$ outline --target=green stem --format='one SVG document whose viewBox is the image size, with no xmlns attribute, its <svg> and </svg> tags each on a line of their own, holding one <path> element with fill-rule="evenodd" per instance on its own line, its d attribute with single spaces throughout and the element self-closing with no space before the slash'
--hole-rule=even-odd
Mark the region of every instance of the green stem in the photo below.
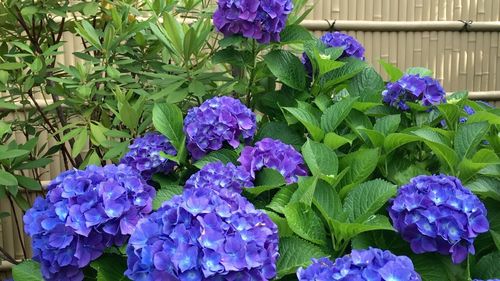
<svg viewBox="0 0 500 281">
<path fill-rule="evenodd" d="M 252 61 L 252 66 L 250 70 L 250 76 L 247 90 L 246 99 L 246 103 L 248 107 L 251 107 L 252 96 L 251 95 L 252 88 L 255 81 L 256 71 L 257 58 L 258 54 L 256 41 L 252 39 L 252 48 L 251 48 L 253 63 Z"/>
</svg>

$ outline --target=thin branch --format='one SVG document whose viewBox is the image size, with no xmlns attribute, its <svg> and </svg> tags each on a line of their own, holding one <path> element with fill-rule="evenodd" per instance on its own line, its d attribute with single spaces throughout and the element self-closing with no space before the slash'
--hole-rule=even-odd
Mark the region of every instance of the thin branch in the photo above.
<svg viewBox="0 0 500 281">
<path fill-rule="evenodd" d="M 14 203 L 11 197 L 12 196 L 7 196 L 10 202 L 12 211 L 13 213 L 13 217 L 14 217 L 17 229 L 17 232 L 20 244 L 23 252 L 24 258 L 27 258 L 27 253 L 22 236 L 22 230 L 17 216 L 17 212 L 16 212 Z"/>
<path fill-rule="evenodd" d="M 0 255 L 2 255 L 4 259 L 11 263 L 16 265 L 20 263 L 13 257 L 2 247 L 0 247 Z"/>
</svg>

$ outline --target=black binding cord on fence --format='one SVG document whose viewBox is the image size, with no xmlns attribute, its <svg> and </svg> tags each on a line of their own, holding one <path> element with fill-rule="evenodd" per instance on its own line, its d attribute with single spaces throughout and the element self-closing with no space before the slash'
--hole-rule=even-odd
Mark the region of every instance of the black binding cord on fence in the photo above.
<svg viewBox="0 0 500 281">
<path fill-rule="evenodd" d="M 461 31 L 469 32 L 470 31 L 470 27 L 473 23 L 473 21 L 471 20 L 465 21 L 467 20 L 458 20 L 458 21 L 463 23 L 464 25 Z"/>
<path fill-rule="evenodd" d="M 328 23 L 329 27 L 329 32 L 333 32 L 337 30 L 335 30 L 335 25 L 337 20 L 336 19 L 331 22 L 327 19 L 324 20 Z"/>
</svg>

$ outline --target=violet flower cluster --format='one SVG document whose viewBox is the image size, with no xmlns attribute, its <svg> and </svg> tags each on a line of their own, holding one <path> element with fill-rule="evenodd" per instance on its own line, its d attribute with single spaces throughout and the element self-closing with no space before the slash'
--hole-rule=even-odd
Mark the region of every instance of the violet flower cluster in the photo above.
<svg viewBox="0 0 500 281">
<path fill-rule="evenodd" d="M 326 46 L 330 47 L 341 48 L 344 50 L 340 58 L 352 57 L 357 58 L 363 60 L 365 59 L 364 55 L 365 51 L 364 47 L 353 37 L 347 34 L 340 32 L 328 32 L 323 35 L 320 39 Z M 306 53 L 304 52 L 302 56 L 302 62 L 304 65 L 309 76 L 313 76 L 312 64 L 310 59 Z"/>
<path fill-rule="evenodd" d="M 408 111 L 410 108 L 407 102 L 419 102 L 424 106 L 436 105 L 441 103 L 445 103 L 445 97 L 446 93 L 438 81 L 428 76 L 422 77 L 419 75 L 405 74 L 401 79 L 393 83 L 388 83 L 385 90 L 382 92 L 384 102 L 403 111 Z"/>
<path fill-rule="evenodd" d="M 206 165 L 199 171 L 191 176 L 187 181 L 185 185 L 185 189 L 192 188 L 209 188 L 219 192 L 232 192 L 241 193 L 244 187 L 254 187 L 250 173 L 243 169 L 241 166 L 237 167 L 231 163 L 224 164 L 221 162 L 214 162 Z"/>
<path fill-rule="evenodd" d="M 407 256 L 396 256 L 389 251 L 385 251 L 375 248 L 370 248 L 366 250 L 353 250 L 351 254 L 338 258 L 333 262 L 327 258 L 313 259 L 313 263 L 307 268 L 299 268 L 297 272 L 298 281 L 321 281 L 344 280 L 378 280 L 382 281 L 386 280 L 411 281 L 419 281 L 422 279 L 414 269 L 412 261 Z"/>
<path fill-rule="evenodd" d="M 109 165 L 104 167 L 88 166 L 86 170 L 71 170 L 63 173 L 53 180 L 48 187 L 48 193 L 46 198 L 37 198 L 32 208 L 27 211 L 24 217 L 25 231 L 32 238 L 33 254 L 33 259 L 41 264 L 41 270 L 45 280 L 62 280 L 79 281 L 84 279 L 82 269 L 100 256 L 107 247 L 123 245 L 128 237 L 133 231 L 138 220 L 152 211 L 152 202 L 156 193 L 153 187 L 149 186 L 135 169 L 124 165 Z"/>
<path fill-rule="evenodd" d="M 483 203 L 469 190 L 463 187 L 459 179 L 450 176 L 442 175 L 428 176 L 424 175 L 413 178 L 410 183 L 400 188 L 395 199 L 391 200 L 388 210 L 395 229 L 400 232 L 404 240 L 410 242 L 411 248 L 417 254 L 428 252 L 437 252 L 444 255 L 451 255 L 453 263 L 460 263 L 467 258 L 468 253 L 475 254 L 473 243 L 475 238 L 480 234 L 489 231 L 489 224 L 486 216 L 487 212 Z"/>
<path fill-rule="evenodd" d="M 248 146 L 244 148 L 238 160 L 241 164 L 243 168 L 251 174 L 252 178 L 255 178 L 255 173 L 264 168 L 269 168 L 274 169 L 281 173 L 285 179 L 287 183 L 291 184 L 298 181 L 298 176 L 306 176 L 307 172 L 302 155 L 291 146 L 280 141 L 269 138 L 265 138 L 260 141 L 255 143 L 255 147 Z"/>
<path fill-rule="evenodd" d="M 257 42 L 266 44 L 272 41 L 280 42 L 280 33 L 285 27 L 287 19 L 293 8 L 293 2 L 290 0 L 218 0 L 218 7 L 214 14 L 213 21 L 216 28 L 226 36 L 239 35 L 257 40 Z"/>
<path fill-rule="evenodd" d="M 168 139 L 160 133 L 154 132 L 150 132 L 141 137 L 135 139 L 129 147 L 129 152 L 121 159 L 120 163 L 125 164 L 139 171 L 143 177 L 147 180 L 151 179 L 152 175 L 158 173 L 167 174 L 173 171 L 176 164 L 172 161 L 165 158 L 160 155 L 161 151 L 166 154 L 175 156 L 177 152 Z"/>
<path fill-rule="evenodd" d="M 224 96 L 225 97 L 215 97 L 204 102 L 201 106 L 190 109 L 184 121 L 184 131 L 187 137 L 187 148 L 195 160 L 199 159 L 207 153 L 213 151 L 221 149 L 226 142 L 232 147 L 235 148 L 239 146 L 241 137 L 245 141 L 250 141 L 255 134 L 257 127 L 255 114 L 238 100 L 233 98 Z"/>
<path fill-rule="evenodd" d="M 253 205 L 238 193 L 218 193 L 212 189 L 201 187 L 185 189 L 183 193 L 164 203 L 160 209 L 138 223 L 136 230 L 130 238 L 127 250 L 128 260 L 128 268 L 125 274 L 132 280 L 171 280 L 190 281 L 213 280 L 270 280 L 276 276 L 276 260 L 278 256 L 278 236 L 277 227 L 264 212 L 255 209 Z"/>
</svg>

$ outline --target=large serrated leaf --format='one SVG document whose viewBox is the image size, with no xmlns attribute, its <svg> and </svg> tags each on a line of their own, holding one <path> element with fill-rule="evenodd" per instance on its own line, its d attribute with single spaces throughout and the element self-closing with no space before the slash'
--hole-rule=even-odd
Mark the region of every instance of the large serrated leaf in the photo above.
<svg viewBox="0 0 500 281">
<path fill-rule="evenodd" d="M 280 238 L 285 237 L 289 237 L 294 235 L 293 231 L 291 229 L 288 224 L 287 220 L 283 217 L 274 212 L 270 211 L 265 211 L 266 213 L 277 226 L 278 227 L 278 231 Z"/>
<path fill-rule="evenodd" d="M 468 157 L 472 156 L 477 147 L 488 131 L 490 125 L 486 122 L 482 122 L 478 123 L 464 124 L 459 126 L 455 136 L 454 146 L 457 153 L 460 158 Z"/>
<path fill-rule="evenodd" d="M 319 245 L 326 245 L 326 233 L 325 228 L 321 219 L 315 212 L 311 207 L 299 202 L 295 202 L 287 205 L 284 210 L 284 214 L 291 229 L 299 236 L 304 239 Z"/>
<path fill-rule="evenodd" d="M 290 87 L 299 90 L 304 90 L 306 86 L 306 74 L 305 69 L 303 65 L 299 59 L 292 53 L 288 51 L 280 50 L 274 50 L 264 56 L 264 61 L 270 70 L 281 82 Z"/>
<path fill-rule="evenodd" d="M 321 141 L 324 137 L 324 133 L 320 126 L 320 122 L 313 113 L 303 108 L 287 107 L 283 107 L 283 110 L 286 110 L 288 112 L 301 123 L 303 124 L 311 135 L 312 138 L 317 141 Z"/>
<path fill-rule="evenodd" d="M 161 189 L 157 191 L 156 197 L 154 198 L 153 203 L 153 209 L 156 210 L 160 208 L 164 202 L 168 201 L 169 200 L 176 195 L 178 195 L 182 193 L 183 189 L 181 186 L 175 185 L 163 185 Z"/>
<path fill-rule="evenodd" d="M 374 126 L 374 130 L 375 130 L 381 133 L 386 136 L 391 133 L 394 133 L 398 128 L 401 122 L 401 115 L 397 114 L 398 115 L 391 115 L 385 116 L 377 120 Z"/>
<path fill-rule="evenodd" d="M 235 163 L 237 162 L 238 154 L 233 150 L 226 149 L 222 149 L 220 150 L 211 152 L 193 164 L 196 167 L 200 169 L 204 167 L 206 165 L 213 162 L 221 162 L 225 164 L 230 163 Z"/>
<path fill-rule="evenodd" d="M 13 267 L 12 272 L 12 273 L 14 280 L 19 281 L 41 281 L 45 280 L 42 277 L 39 263 L 36 262 L 31 260 L 27 260 Z"/>
<path fill-rule="evenodd" d="M 290 203 L 296 202 L 300 202 L 306 204 L 307 206 L 311 206 L 315 189 L 319 181 L 317 176 L 312 176 L 314 177 L 299 177 L 298 183 L 298 187 L 290 199 Z"/>
<path fill-rule="evenodd" d="M 312 258 L 319 258 L 329 256 L 322 249 L 310 243 L 295 236 L 291 237 L 287 237 L 280 240 L 279 246 L 279 250 L 280 256 L 277 262 L 278 279 L 282 277 L 289 274 L 295 273 L 299 267 L 304 267 L 310 264 Z"/>
<path fill-rule="evenodd" d="M 291 198 L 296 190 L 296 185 L 289 185 L 282 188 L 276 193 L 271 201 L 267 207 L 268 208 L 278 213 L 283 214 L 285 206 L 289 203 Z"/>
<path fill-rule="evenodd" d="M 352 96 L 359 97 L 359 101 L 363 101 L 380 102 L 381 94 L 385 87 L 385 84 L 381 76 L 377 73 L 373 67 L 367 67 L 357 75 L 353 77 L 350 81 L 347 89 Z"/>
<path fill-rule="evenodd" d="M 346 241 L 354 237 L 359 234 L 370 231 L 379 230 L 394 230 L 388 218 L 380 215 L 372 216 L 365 221 L 361 223 L 352 223 L 344 222 L 337 220 L 333 219 L 329 220 L 330 223 L 335 236 L 338 240 L 342 240 Z"/>
<path fill-rule="evenodd" d="M 495 252 L 491 253 L 482 257 L 473 269 L 473 273 L 475 278 L 479 278 L 485 280 L 492 279 L 500 277 L 500 250 Z"/>
<path fill-rule="evenodd" d="M 353 106 L 356 99 L 351 98 L 347 98 L 338 102 L 327 108 L 321 118 L 321 128 L 326 132 L 334 132 L 337 127 L 344 121 L 349 114 Z"/>
<path fill-rule="evenodd" d="M 314 192 L 313 203 L 314 205 L 320 212 L 325 219 L 336 219 L 342 221 L 345 219 L 345 215 L 343 211 L 342 204 L 341 200 L 334 187 L 331 186 L 325 182 L 320 182 L 316 187 Z"/>
<path fill-rule="evenodd" d="M 303 145 L 302 149 L 302 153 L 305 161 L 313 175 L 320 176 L 322 175 L 327 176 L 335 176 L 338 171 L 338 159 L 335 151 L 330 148 L 324 144 L 315 142 L 308 139 L 308 141 Z"/>
<path fill-rule="evenodd" d="M 256 136 L 256 140 L 261 140 L 265 138 L 269 138 L 281 140 L 284 143 L 292 145 L 295 147 L 300 147 L 304 142 L 304 138 L 302 134 L 294 130 L 290 127 L 284 122 L 269 122 L 260 126 L 259 130 Z"/>
<path fill-rule="evenodd" d="M 106 254 L 91 263 L 91 267 L 97 271 L 97 281 L 122 281 L 129 280 L 124 274 L 127 268 L 126 258 L 117 255 L 111 254 Z"/>
<path fill-rule="evenodd" d="M 353 188 L 348 194 L 344 202 L 343 209 L 348 217 L 349 221 L 360 223 L 364 221 L 377 212 L 388 200 L 390 198 L 396 194 L 396 186 L 384 180 L 377 179 L 363 183 Z"/>
<path fill-rule="evenodd" d="M 348 58 L 341 61 L 345 62 L 345 65 L 326 74 L 320 78 L 319 84 L 322 86 L 323 92 L 327 92 L 333 89 L 337 85 L 355 76 L 362 71 L 367 67 L 367 63 L 361 60 L 353 58 Z"/>
<path fill-rule="evenodd" d="M 378 163 L 379 157 L 379 149 L 362 149 L 346 155 L 340 162 L 340 166 L 342 170 L 349 167 L 349 169 L 344 177 L 341 181 L 341 186 L 343 187 L 340 194 L 341 197 L 344 197 L 351 188 L 356 184 L 362 182 L 369 177 L 376 168 Z"/>
</svg>

